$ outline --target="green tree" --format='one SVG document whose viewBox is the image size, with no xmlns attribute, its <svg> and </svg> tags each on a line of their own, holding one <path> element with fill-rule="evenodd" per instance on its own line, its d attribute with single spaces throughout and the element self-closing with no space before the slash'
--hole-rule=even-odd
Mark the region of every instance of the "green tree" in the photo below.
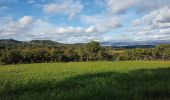
<svg viewBox="0 0 170 100">
<path fill-rule="evenodd" d="M 167 48 L 165 51 L 165 55 L 167 60 L 170 60 L 170 48 Z"/>
<path fill-rule="evenodd" d="M 156 48 L 154 48 L 154 53 L 156 58 L 157 57 L 159 59 L 165 60 L 165 56 L 166 56 L 165 52 L 167 48 L 170 48 L 170 45 L 168 44 L 164 44 L 156 46 Z"/>
<path fill-rule="evenodd" d="M 68 48 L 70 47 L 66 48 L 64 52 L 66 62 L 67 61 L 78 61 L 79 57 L 78 53 L 76 52 L 74 48 Z"/>
<path fill-rule="evenodd" d="M 98 52 L 99 52 L 101 48 L 100 44 L 96 41 L 92 41 L 88 43 L 87 43 L 85 47 L 86 47 L 87 53 L 88 55 L 87 60 L 96 60 L 97 58 L 96 59 Z"/>
<path fill-rule="evenodd" d="M 58 62 L 62 61 L 63 56 L 63 52 L 58 48 L 52 48 L 50 52 L 52 62 L 53 61 L 57 61 Z"/>
<path fill-rule="evenodd" d="M 91 53 L 97 53 L 101 48 L 100 44 L 96 41 L 92 41 L 86 44 L 86 49 Z"/>
<path fill-rule="evenodd" d="M 18 50 L 11 50 L 9 51 L 5 51 L 2 55 L 1 62 L 4 64 L 15 64 L 20 63 L 20 62 L 22 58 L 21 54 L 20 56 L 20 51 Z"/>
</svg>

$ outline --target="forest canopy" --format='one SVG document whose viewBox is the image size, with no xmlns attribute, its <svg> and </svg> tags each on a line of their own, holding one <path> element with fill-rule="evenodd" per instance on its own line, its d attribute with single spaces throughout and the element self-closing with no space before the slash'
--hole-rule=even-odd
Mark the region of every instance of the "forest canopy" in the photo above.
<svg viewBox="0 0 170 100">
<path fill-rule="evenodd" d="M 120 48 L 114 48 L 109 46 L 107 47 L 103 47 L 96 41 L 92 41 L 86 44 L 61 44 L 56 42 L 50 41 L 42 41 L 36 40 L 28 42 L 23 42 L 12 40 L 3 40 L 5 41 L 0 41 L 0 63 L 3 64 L 16 64 L 21 63 L 19 64 L 28 63 L 32 63 L 53 62 L 66 62 L 75 61 L 73 62 L 82 61 L 119 61 L 140 60 L 170 60 L 170 44 L 165 44 L 157 45 L 156 47 L 152 48 L 134 48 L 130 49 Z"/>
</svg>

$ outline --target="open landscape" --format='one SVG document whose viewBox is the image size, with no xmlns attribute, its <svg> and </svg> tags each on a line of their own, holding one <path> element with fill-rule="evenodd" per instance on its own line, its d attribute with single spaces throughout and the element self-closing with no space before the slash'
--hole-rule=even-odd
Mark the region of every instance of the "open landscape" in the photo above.
<svg viewBox="0 0 170 100">
<path fill-rule="evenodd" d="M 0 66 L 0 99 L 3 100 L 64 100 L 106 100 L 121 99 L 142 100 L 146 99 L 153 100 L 166 100 L 170 99 L 170 62 L 166 61 L 138 61 L 116 62 L 111 62 L 104 61 L 100 62 L 85 62 L 53 63 L 30 64 L 20 65 L 12 65 Z"/>
<path fill-rule="evenodd" d="M 0 100 L 170 100 L 170 0 L 0 0 Z"/>
<path fill-rule="evenodd" d="M 92 41 L 87 43 L 81 44 L 63 44 L 52 41 L 42 40 L 36 40 L 28 42 L 18 41 L 11 39 L 0 40 L 1 49 L 0 47 L 0 100 L 98 100 L 129 99 L 134 100 L 153 99 L 170 99 L 170 44 L 165 44 L 153 45 L 151 48 L 150 45 L 141 46 L 143 45 L 130 47 L 126 46 L 115 47 L 109 46 L 102 46 L 98 41 Z"/>
</svg>

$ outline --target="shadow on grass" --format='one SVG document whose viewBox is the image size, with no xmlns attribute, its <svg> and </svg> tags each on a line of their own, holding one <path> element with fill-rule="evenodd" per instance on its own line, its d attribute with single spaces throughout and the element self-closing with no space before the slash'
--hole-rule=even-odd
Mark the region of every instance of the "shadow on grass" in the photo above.
<svg viewBox="0 0 170 100">
<path fill-rule="evenodd" d="M 69 78 L 63 81 L 58 83 L 58 82 L 54 80 L 39 81 L 33 81 L 27 84 L 11 89 L 5 89 L 1 94 L 1 96 L 2 100 L 8 99 L 12 99 L 16 100 L 20 99 L 29 100 L 102 100 L 125 99 L 129 100 L 158 99 L 156 100 L 163 99 L 170 99 L 170 68 L 169 68 L 164 69 L 145 70 L 145 69 L 133 71 L 132 71 L 128 73 L 108 72 L 99 73 L 87 74 Z"/>
</svg>

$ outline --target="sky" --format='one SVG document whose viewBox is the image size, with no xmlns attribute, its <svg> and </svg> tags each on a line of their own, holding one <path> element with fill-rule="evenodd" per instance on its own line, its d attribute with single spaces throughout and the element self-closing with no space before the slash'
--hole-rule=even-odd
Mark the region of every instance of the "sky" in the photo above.
<svg viewBox="0 0 170 100">
<path fill-rule="evenodd" d="M 24 41 L 37 40 L 51 40 L 63 43 L 85 43 L 94 40 L 102 42 L 128 41 L 145 41 L 170 40 L 170 0 L 0 0 L 0 39 L 5 39 L 12 38 L 18 40 Z"/>
</svg>

